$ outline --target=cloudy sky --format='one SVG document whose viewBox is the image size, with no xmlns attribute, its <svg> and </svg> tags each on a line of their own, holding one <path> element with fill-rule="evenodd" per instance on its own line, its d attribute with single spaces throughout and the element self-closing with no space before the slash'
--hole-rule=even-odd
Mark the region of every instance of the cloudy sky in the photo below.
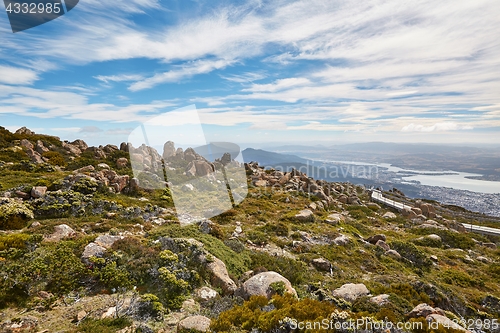
<svg viewBox="0 0 500 333">
<path fill-rule="evenodd" d="M 0 125 L 14 131 L 24 125 L 38 132 L 56 135 L 69 140 L 84 138 L 92 144 L 126 142 L 128 134 L 141 123 L 181 108 L 196 109 L 207 136 L 214 140 L 261 144 L 290 143 L 328 144 L 374 141 L 454 143 L 500 143 L 500 0 L 446 0 L 434 1 L 414 0 L 310 1 L 118 0 L 114 1 L 80 0 L 79 6 L 60 18 L 23 32 L 12 33 L 6 13 L 0 12 Z"/>
</svg>

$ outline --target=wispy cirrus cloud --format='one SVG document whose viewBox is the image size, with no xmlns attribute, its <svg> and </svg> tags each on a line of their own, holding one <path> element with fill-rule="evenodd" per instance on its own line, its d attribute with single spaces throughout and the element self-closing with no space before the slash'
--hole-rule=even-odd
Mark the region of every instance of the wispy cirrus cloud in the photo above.
<svg viewBox="0 0 500 333">
<path fill-rule="evenodd" d="M 235 62 L 231 60 L 218 59 L 220 60 L 201 60 L 186 64 L 181 66 L 177 66 L 171 70 L 163 73 L 155 74 L 154 76 L 141 80 L 130 85 L 129 90 L 136 91 L 147 89 L 163 83 L 167 83 L 178 82 L 185 79 L 190 78 L 196 75 L 209 73 L 217 69 L 221 69 L 231 65 Z"/>
<path fill-rule="evenodd" d="M 1 65 L 0 66 L 0 83 L 6 84 L 17 85 L 30 85 L 34 83 L 39 78 L 37 72 L 30 69 Z"/>
</svg>

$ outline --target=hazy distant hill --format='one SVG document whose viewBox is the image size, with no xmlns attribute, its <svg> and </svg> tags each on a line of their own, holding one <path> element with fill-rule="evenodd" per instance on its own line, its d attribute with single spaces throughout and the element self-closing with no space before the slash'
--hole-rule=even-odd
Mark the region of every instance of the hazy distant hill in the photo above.
<svg viewBox="0 0 500 333">
<path fill-rule="evenodd" d="M 298 163 L 305 164 L 310 163 L 310 161 L 295 155 L 291 155 L 278 153 L 259 149 L 248 148 L 242 151 L 243 158 L 245 162 L 257 161 L 260 165 L 265 166 L 275 166 L 279 164 L 290 163 Z"/>
<path fill-rule="evenodd" d="M 482 174 L 481 180 L 500 181 L 500 149 L 480 147 L 445 145 L 421 144 L 395 143 L 372 142 L 364 143 L 337 145 L 329 147 L 315 146 L 281 146 L 269 148 L 269 150 L 285 154 L 295 154 L 305 158 L 335 161 L 351 161 L 377 163 L 389 163 L 402 168 L 421 170 L 451 170 Z"/>
</svg>

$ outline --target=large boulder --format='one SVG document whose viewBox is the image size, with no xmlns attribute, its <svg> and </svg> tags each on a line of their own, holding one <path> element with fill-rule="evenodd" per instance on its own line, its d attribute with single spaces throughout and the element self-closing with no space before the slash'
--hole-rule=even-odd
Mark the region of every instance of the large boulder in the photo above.
<svg viewBox="0 0 500 333">
<path fill-rule="evenodd" d="M 208 332 L 210 327 L 211 320 L 204 316 L 196 315 L 185 318 L 178 323 L 177 328 L 177 332 L 181 333 L 186 332 Z"/>
<path fill-rule="evenodd" d="M 239 292 L 239 293 L 243 298 L 248 299 L 252 296 L 264 296 L 270 299 L 276 292 L 273 288 L 273 283 L 277 283 L 282 282 L 285 288 L 285 292 L 289 293 L 297 297 L 297 294 L 295 290 L 287 279 L 281 275 L 272 271 L 267 272 L 263 272 L 256 275 L 244 282 Z"/>
<path fill-rule="evenodd" d="M 332 293 L 333 296 L 337 298 L 341 298 L 347 301 L 352 302 L 361 297 L 368 296 L 370 293 L 366 286 L 363 284 L 356 284 L 350 283 L 342 285 L 340 288 L 335 289 Z"/>
<path fill-rule="evenodd" d="M 212 256 L 212 261 L 208 262 L 206 266 L 207 270 L 211 273 L 211 281 L 212 285 L 216 287 L 220 287 L 226 295 L 230 295 L 234 293 L 237 289 L 237 285 L 229 276 L 227 269 L 225 265 L 221 260 L 217 258 Z"/>
</svg>

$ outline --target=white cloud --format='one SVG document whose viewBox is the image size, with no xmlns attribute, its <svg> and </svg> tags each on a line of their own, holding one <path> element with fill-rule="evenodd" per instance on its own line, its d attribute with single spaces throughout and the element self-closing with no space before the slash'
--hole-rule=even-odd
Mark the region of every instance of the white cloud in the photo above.
<svg viewBox="0 0 500 333">
<path fill-rule="evenodd" d="M 94 76 L 94 78 L 100 81 L 107 83 L 111 82 L 138 81 L 143 79 L 143 75 L 131 74 L 122 74 L 120 75 L 111 75 L 107 76 L 103 75 Z"/>
<path fill-rule="evenodd" d="M 161 73 L 134 83 L 128 89 L 132 91 L 137 91 L 153 87 L 159 84 L 169 82 L 178 82 L 184 79 L 192 77 L 196 75 L 210 73 L 211 71 L 224 68 L 234 63 L 234 61 L 228 60 L 221 59 L 217 60 L 200 60 L 177 67 L 167 72 Z"/>
<path fill-rule="evenodd" d="M 437 132 L 448 131 L 467 130 L 471 130 L 474 128 L 469 125 L 461 125 L 457 123 L 453 122 L 440 122 L 430 126 L 426 126 L 412 123 L 408 125 L 403 127 L 401 131 L 406 132 Z"/>
<path fill-rule="evenodd" d="M 309 79 L 305 78 L 287 78 L 285 79 L 281 79 L 277 80 L 273 83 L 269 84 L 254 84 L 249 88 L 244 89 L 241 91 L 258 92 L 275 92 L 280 91 L 294 87 L 307 85 L 311 83 Z"/>
<path fill-rule="evenodd" d="M 30 85 L 34 83 L 38 79 L 38 75 L 36 71 L 31 70 L 22 68 L 0 65 L 0 83 L 16 85 Z"/>
</svg>

